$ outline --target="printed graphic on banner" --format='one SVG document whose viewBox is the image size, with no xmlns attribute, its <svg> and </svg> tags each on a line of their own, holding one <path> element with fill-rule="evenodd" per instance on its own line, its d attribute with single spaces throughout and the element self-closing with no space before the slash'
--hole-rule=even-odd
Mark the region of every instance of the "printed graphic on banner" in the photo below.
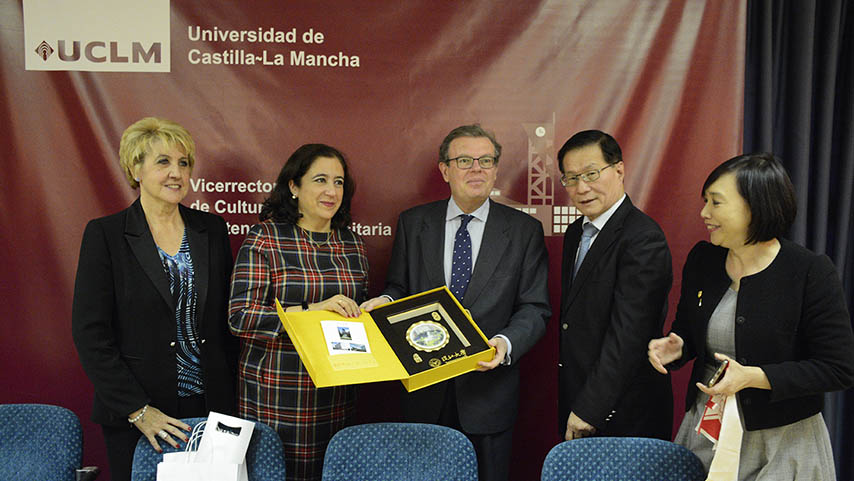
<svg viewBox="0 0 854 481">
<path fill-rule="evenodd" d="M 568 226 L 582 215 L 574 206 L 560 205 L 554 205 L 554 192 L 555 180 L 553 176 L 559 172 L 555 157 L 555 147 L 554 143 L 555 121 L 553 112 L 552 121 L 526 122 L 522 125 L 528 136 L 527 175 L 527 202 L 520 203 L 501 195 L 500 190 L 494 189 L 490 195 L 492 199 L 507 205 L 538 219 L 543 225 L 545 236 L 558 236 L 564 234 Z"/>
<path fill-rule="evenodd" d="M 203 27 L 199 25 L 190 25 L 188 29 L 187 39 L 195 45 L 187 51 L 186 57 L 189 63 L 195 65 L 236 65 L 286 67 L 308 67 L 357 68 L 361 67 L 360 56 L 339 50 L 335 51 L 326 51 L 323 45 L 327 38 L 325 33 L 312 27 L 302 30 L 295 27 L 258 27 L 254 29 L 234 29 L 223 26 Z"/>
<path fill-rule="evenodd" d="M 25 64 L 25 70 L 60 71 L 141 72 L 171 72 L 170 42 L 170 0 L 147 0 L 143 2 L 124 0 L 79 0 L 64 2 L 52 0 L 23 0 Z"/>
</svg>

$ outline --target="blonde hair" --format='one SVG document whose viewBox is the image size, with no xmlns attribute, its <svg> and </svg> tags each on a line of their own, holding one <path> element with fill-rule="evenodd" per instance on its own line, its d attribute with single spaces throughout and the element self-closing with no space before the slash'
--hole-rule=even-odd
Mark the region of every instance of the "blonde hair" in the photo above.
<svg viewBox="0 0 854 481">
<path fill-rule="evenodd" d="M 139 184 L 135 177 L 134 171 L 137 165 L 142 163 L 146 154 L 150 153 L 152 144 L 158 141 L 167 146 L 181 147 L 186 155 L 191 169 L 193 168 L 195 160 L 195 143 L 187 130 L 179 124 L 166 119 L 155 117 L 146 117 L 137 121 L 128 127 L 122 135 L 119 150 L 119 163 L 127 178 L 129 185 L 134 189 L 138 188 Z"/>
</svg>

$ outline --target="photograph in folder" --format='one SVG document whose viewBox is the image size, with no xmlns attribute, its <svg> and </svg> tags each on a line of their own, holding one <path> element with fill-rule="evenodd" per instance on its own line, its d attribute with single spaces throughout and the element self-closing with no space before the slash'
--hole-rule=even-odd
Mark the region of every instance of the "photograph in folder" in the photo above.
<svg viewBox="0 0 854 481">
<path fill-rule="evenodd" d="M 367 334 L 363 324 L 359 322 L 325 320 L 321 321 L 321 325 L 328 350 L 329 355 L 337 355 L 355 353 L 369 353 L 371 352 Z"/>
</svg>

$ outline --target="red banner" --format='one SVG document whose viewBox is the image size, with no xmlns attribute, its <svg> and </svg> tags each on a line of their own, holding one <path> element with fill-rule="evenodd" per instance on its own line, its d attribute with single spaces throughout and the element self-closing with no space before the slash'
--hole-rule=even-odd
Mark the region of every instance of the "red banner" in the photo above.
<svg viewBox="0 0 854 481">
<path fill-rule="evenodd" d="M 351 227 L 365 238 L 370 258 L 372 295 L 382 288 L 397 216 L 405 208 L 450 195 L 437 169 L 438 146 L 447 131 L 474 121 L 495 132 L 504 149 L 494 198 L 537 216 L 546 227 L 552 301 L 558 307 L 562 232 L 574 213 L 559 182 L 554 156 L 561 144 L 576 131 L 594 128 L 610 132 L 622 146 L 627 175 L 626 188 L 633 201 L 662 225 L 673 252 L 676 282 L 671 293 L 671 312 L 675 309 L 681 265 L 691 245 L 706 235 L 699 217 L 701 183 L 712 167 L 741 151 L 745 26 L 745 3 L 694 0 L 653 2 L 617 1 L 463 2 L 453 1 L 361 2 L 349 1 L 275 2 L 153 1 L 145 16 L 132 14 L 139 2 L 52 2 L 28 0 L 0 5 L 2 53 L 0 60 L 2 171 L 0 176 L 2 293 L 2 402 L 41 402 L 67 406 L 82 418 L 86 436 L 85 463 L 106 466 L 102 437 L 89 418 L 92 389 L 80 366 L 70 336 L 71 297 L 80 241 L 87 220 L 123 209 L 135 199 L 117 163 L 121 131 L 141 116 L 158 115 L 184 124 L 197 142 L 197 160 L 187 204 L 221 214 L 229 224 L 235 252 L 285 160 L 300 144 L 323 141 L 347 154 L 357 186 Z M 545 338 L 523 361 L 523 398 L 515 431 L 513 479 L 537 479 L 546 453 L 557 441 L 557 330 L 553 321 Z M 393 420 L 398 386 L 386 383 L 361 388 L 359 421 Z M 127 7 L 92 9 L 79 4 L 94 3 Z M 55 3 L 68 3 L 81 12 L 65 12 Z"/>
</svg>

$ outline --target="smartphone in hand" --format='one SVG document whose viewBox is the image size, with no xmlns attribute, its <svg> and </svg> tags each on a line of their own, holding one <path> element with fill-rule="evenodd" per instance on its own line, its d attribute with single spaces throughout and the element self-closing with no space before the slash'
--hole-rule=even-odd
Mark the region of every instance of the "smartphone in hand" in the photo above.
<svg viewBox="0 0 854 481">
<path fill-rule="evenodd" d="M 716 371 L 707 384 L 709 388 L 713 387 L 720 379 L 723 375 L 725 371 L 728 366 L 729 360 L 724 360 L 720 365 Z"/>
</svg>

